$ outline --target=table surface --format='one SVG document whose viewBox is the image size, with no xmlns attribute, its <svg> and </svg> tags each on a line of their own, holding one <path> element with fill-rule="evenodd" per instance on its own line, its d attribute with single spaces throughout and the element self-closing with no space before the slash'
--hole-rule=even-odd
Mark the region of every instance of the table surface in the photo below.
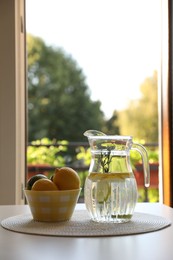
<svg viewBox="0 0 173 260">
<path fill-rule="evenodd" d="M 172 225 L 161 230 L 153 232 L 141 234 L 124 236 L 104 237 L 90 237 L 86 238 L 82 237 L 53 237 L 25 234 L 19 233 L 7 230 L 1 227 L 0 228 L 0 259 L 3 260 L 58 260 L 121 260 L 142 260 L 146 259 L 159 260 L 173 260 L 173 209 L 160 203 L 138 203 L 135 210 L 136 212 L 140 212 L 152 214 L 164 217 L 171 221 Z M 30 211 L 27 205 L 15 205 L 9 206 L 0 206 L 0 220 L 13 216 L 30 212 Z M 84 204 L 77 204 L 76 210 L 84 208 Z"/>
</svg>

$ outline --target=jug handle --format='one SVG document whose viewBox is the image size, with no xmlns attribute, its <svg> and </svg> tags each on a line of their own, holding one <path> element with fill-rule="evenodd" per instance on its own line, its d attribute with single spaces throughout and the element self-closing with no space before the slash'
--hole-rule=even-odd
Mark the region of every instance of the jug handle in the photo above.
<svg viewBox="0 0 173 260">
<path fill-rule="evenodd" d="M 139 152 L 142 158 L 143 167 L 144 173 L 144 181 L 145 187 L 149 187 L 150 183 L 150 172 L 149 163 L 147 151 L 143 145 L 135 143 L 133 143 L 132 148 L 132 150 L 135 150 Z"/>
</svg>

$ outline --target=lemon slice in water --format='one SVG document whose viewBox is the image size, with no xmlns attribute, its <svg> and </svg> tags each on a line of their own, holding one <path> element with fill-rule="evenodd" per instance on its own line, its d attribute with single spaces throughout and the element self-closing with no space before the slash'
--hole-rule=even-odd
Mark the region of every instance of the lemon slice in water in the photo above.
<svg viewBox="0 0 173 260">
<path fill-rule="evenodd" d="M 99 203 L 102 203 L 107 201 L 110 195 L 111 188 L 109 182 L 107 181 L 98 181 L 97 183 L 96 194 L 96 198 Z"/>
</svg>

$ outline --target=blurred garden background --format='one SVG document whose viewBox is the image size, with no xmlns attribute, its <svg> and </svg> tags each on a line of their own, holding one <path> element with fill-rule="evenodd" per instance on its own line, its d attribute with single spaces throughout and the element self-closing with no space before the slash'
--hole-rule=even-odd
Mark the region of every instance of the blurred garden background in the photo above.
<svg viewBox="0 0 173 260">
<path fill-rule="evenodd" d="M 134 141 L 144 145 L 148 152 L 151 172 L 151 184 L 148 189 L 144 188 L 144 179 L 141 159 L 138 153 L 131 151 L 131 160 L 139 191 L 139 201 L 159 201 L 159 149 L 158 104 L 158 77 L 160 62 L 160 27 L 161 1 L 155 0 L 126 0 L 122 1 L 116 0 L 89 0 L 85 1 L 75 0 L 26 0 L 27 57 L 28 83 L 28 134 L 27 157 L 27 173 L 26 180 L 32 175 L 41 172 L 51 177 L 56 167 L 69 166 L 75 168 L 79 174 L 83 185 L 88 172 L 90 161 L 90 154 L 87 138 L 82 134 L 89 129 L 93 129 L 101 131 L 109 135 L 132 135 Z"/>
<path fill-rule="evenodd" d="M 131 159 L 139 189 L 139 201 L 159 201 L 158 184 L 159 153 L 158 140 L 158 80 L 157 71 L 153 71 L 153 75 L 144 79 L 140 86 L 140 98 L 131 101 L 125 110 L 114 110 L 111 117 L 107 118 L 101 108 L 101 101 L 93 101 L 91 98 L 89 87 L 86 83 L 86 79 L 81 67 L 73 58 L 60 48 L 48 45 L 39 37 L 28 34 L 27 39 L 28 69 L 28 133 L 27 164 L 28 168 L 27 179 L 32 175 L 41 172 L 51 177 L 56 167 L 61 167 L 67 165 L 76 169 L 80 176 L 83 185 L 88 172 L 90 161 L 90 153 L 87 141 L 83 134 L 88 129 L 94 129 L 99 130 L 109 135 L 129 135 L 133 136 L 135 141 L 144 145 L 148 151 L 151 173 L 151 185 L 149 189 L 144 188 L 143 179 L 143 174 L 140 156 L 134 152 L 131 153 Z M 111 93 L 107 93 L 105 88 L 105 93 L 109 100 L 109 95 L 116 95 L 116 89 Z"/>
</svg>

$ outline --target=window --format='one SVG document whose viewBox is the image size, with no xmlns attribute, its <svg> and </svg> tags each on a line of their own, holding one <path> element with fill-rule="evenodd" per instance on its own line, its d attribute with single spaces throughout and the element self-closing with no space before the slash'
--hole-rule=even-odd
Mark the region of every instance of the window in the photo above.
<svg viewBox="0 0 173 260">
<path fill-rule="evenodd" d="M 157 87 L 153 86 L 151 82 L 157 81 L 154 71 L 158 71 L 160 55 L 160 47 L 158 43 L 160 40 L 160 12 L 161 2 L 156 0 L 142 1 L 134 0 L 122 2 L 113 0 L 106 1 L 92 0 L 86 1 L 74 0 L 70 2 L 62 0 L 54 1 L 35 2 L 35 1 L 26 1 L 26 24 L 27 32 L 35 36 L 41 37 L 46 44 L 62 48 L 76 60 L 86 76 L 86 80 L 91 92 L 91 100 L 99 99 L 103 103 L 101 107 L 107 118 L 111 118 L 115 109 L 118 115 L 118 123 L 121 135 L 132 135 L 134 138 L 143 139 L 148 143 L 158 143 L 158 122 L 157 99 Z M 46 127 L 41 127 L 41 122 L 37 131 L 34 123 L 32 123 L 29 127 L 29 140 L 34 140 L 37 136 L 44 137 Z M 35 98 L 35 104 L 29 89 L 29 109 L 30 121 L 34 122 L 32 115 L 36 115 L 36 108 L 38 103 L 38 98 Z M 136 106 L 142 94 L 147 93 L 149 95 L 144 97 L 147 101 L 140 106 Z M 52 107 L 53 102 L 48 101 L 47 95 L 51 96 L 51 90 L 41 99 Z M 32 80 L 33 87 L 37 92 L 39 79 L 35 77 Z M 50 75 L 46 80 L 50 83 L 39 88 L 41 93 L 43 88 L 51 89 Z M 141 84 L 149 87 L 146 92 L 141 94 L 140 89 Z M 137 174 L 141 180 L 144 173 L 138 169 Z M 35 122 L 43 121 L 40 114 Z M 38 21 L 38 11 L 42 5 L 42 11 L 39 15 Z M 131 102 L 131 108 L 127 112 L 128 106 L 128 102 Z M 155 188 L 152 177 L 151 188 Z M 42 71 L 45 66 L 42 58 Z M 143 130 L 145 128 L 145 134 L 141 135 Z M 137 185 L 142 185 L 140 180 Z M 49 5 L 49 13 L 46 12 Z M 68 91 L 72 91 L 71 85 Z M 157 169 L 157 163 L 153 166 Z M 30 49 L 30 42 L 27 47 Z M 152 87 L 152 94 L 149 92 Z M 66 131 L 62 131 L 64 136 Z M 48 136 L 52 136 L 49 131 Z M 154 130 L 151 134 L 150 129 Z M 48 64 L 48 60 L 44 61 Z M 152 113 L 154 117 L 150 117 Z M 135 121 L 135 125 L 131 123 Z M 34 126 L 34 130 L 30 131 Z M 55 130 L 55 134 L 59 132 Z M 56 135 L 52 137 L 56 139 Z"/>
<path fill-rule="evenodd" d="M 25 160 L 23 155 L 25 154 L 25 123 L 24 114 L 21 114 L 21 108 L 17 108 L 21 118 L 19 119 L 16 114 L 16 96 L 17 90 L 22 94 L 18 96 L 18 102 L 22 104 L 22 100 L 25 100 L 25 91 L 21 92 L 17 86 L 18 85 L 25 87 L 25 78 L 24 73 L 20 74 L 16 63 L 18 59 L 13 57 L 19 57 L 19 51 L 14 47 L 17 40 L 24 42 L 15 29 L 16 24 L 21 24 L 21 20 L 19 14 L 20 6 L 23 13 L 23 1 L 10 1 L 2 0 L 0 3 L 0 17 L 1 21 L 0 26 L 0 32 L 3 36 L 0 42 L 0 52 L 1 56 L 0 67 L 1 74 L 0 93 L 0 139 L 1 143 L 0 150 L 0 172 L 1 204 L 8 204 L 21 203 L 21 185 L 25 168 Z M 161 80 L 160 101 L 161 148 L 162 156 L 161 174 L 163 174 L 163 201 L 169 205 L 173 205 L 172 198 L 173 196 L 171 191 L 172 183 L 171 165 L 172 159 L 172 135 L 173 137 L 172 128 L 172 76 L 171 78 L 172 65 L 171 61 L 172 37 L 171 31 L 168 25 L 168 14 L 169 16 L 169 23 L 172 24 L 172 1 L 162 0 L 163 22 L 163 43 L 162 47 L 163 52 L 162 75 Z M 16 79 L 14 75 L 18 75 L 22 75 L 19 81 L 19 85 L 16 83 Z M 21 49 L 21 59 L 24 59 L 24 54 Z M 169 30 L 170 40 L 168 46 L 168 28 Z M 21 66 L 21 71 L 25 71 L 25 65 Z M 25 106 L 23 105 L 23 111 L 25 111 Z M 22 161 L 18 161 L 20 157 Z"/>
</svg>

